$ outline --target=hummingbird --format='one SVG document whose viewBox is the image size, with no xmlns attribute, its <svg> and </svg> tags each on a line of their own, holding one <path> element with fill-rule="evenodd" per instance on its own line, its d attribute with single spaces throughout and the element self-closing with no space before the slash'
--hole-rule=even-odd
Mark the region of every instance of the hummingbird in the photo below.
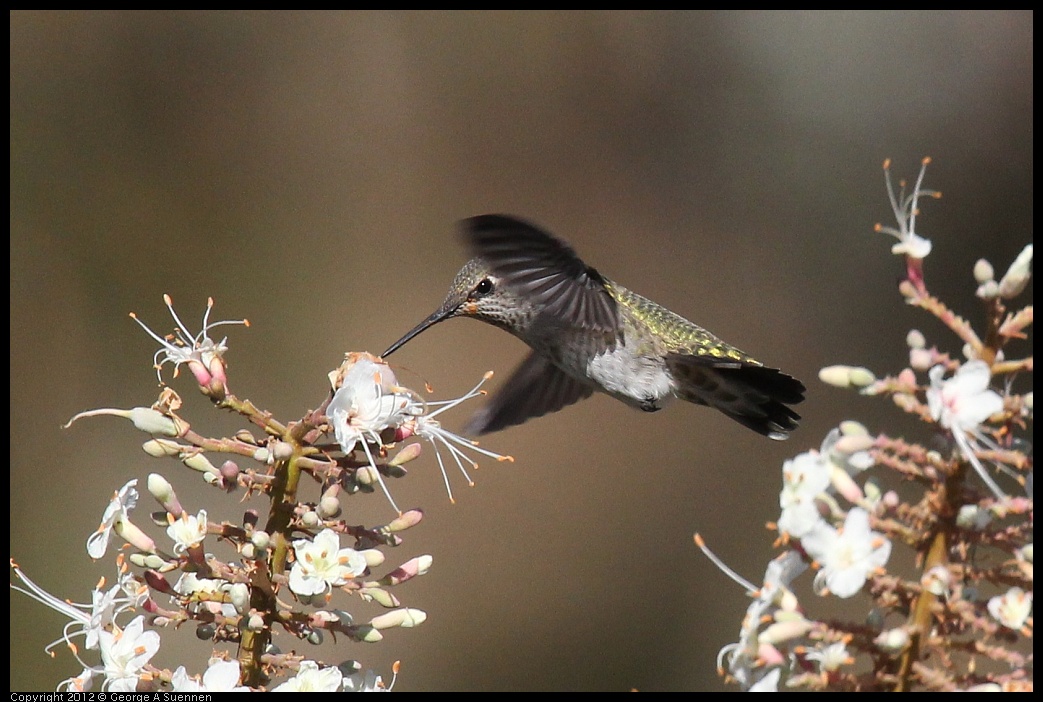
<svg viewBox="0 0 1043 702">
<path fill-rule="evenodd" d="M 456 317 L 472 317 L 510 332 L 531 347 L 531 352 L 491 400 L 473 416 L 463 433 L 478 435 L 503 429 L 564 408 L 599 391 L 647 412 L 658 411 L 673 397 L 713 408 L 758 433 L 776 440 L 787 439 L 801 417 L 789 407 L 804 400 L 805 387 L 799 380 L 760 362 L 685 318 L 617 284 L 583 262 L 565 241 L 518 217 L 490 213 L 462 220 L 460 229 L 473 257 L 458 271 L 441 306 L 382 353 L 385 358 L 432 325 Z"/>
</svg>

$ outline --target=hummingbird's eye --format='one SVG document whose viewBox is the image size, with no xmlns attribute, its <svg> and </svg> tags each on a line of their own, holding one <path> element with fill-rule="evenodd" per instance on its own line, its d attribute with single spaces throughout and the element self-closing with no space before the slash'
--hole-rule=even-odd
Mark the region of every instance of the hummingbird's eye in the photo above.
<svg viewBox="0 0 1043 702">
<path fill-rule="evenodd" d="M 492 292 L 494 286 L 492 282 L 489 278 L 483 278 L 473 290 L 473 295 L 477 297 L 484 296 Z"/>
</svg>

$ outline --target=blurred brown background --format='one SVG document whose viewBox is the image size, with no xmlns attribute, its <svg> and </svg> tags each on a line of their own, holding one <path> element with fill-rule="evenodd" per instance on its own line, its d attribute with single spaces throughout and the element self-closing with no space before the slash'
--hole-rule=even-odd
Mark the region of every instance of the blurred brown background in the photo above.
<svg viewBox="0 0 1043 702">
<path fill-rule="evenodd" d="M 886 372 L 903 367 L 906 330 L 917 327 L 955 353 L 960 349 L 938 324 L 903 306 L 894 288 L 903 268 L 873 224 L 891 222 L 880 165 L 893 156 L 896 175 L 914 179 L 922 156 L 934 157 L 926 182 L 946 195 L 925 205 L 919 229 L 936 247 L 925 265 L 930 288 L 977 322 L 971 266 L 986 255 L 1001 273 L 1032 236 L 1032 13 L 13 13 L 11 17 L 11 555 L 52 592 L 81 602 L 112 561 L 90 565 L 83 546 L 115 487 L 161 470 L 191 508 L 208 507 L 212 518 L 236 519 L 242 510 L 178 464 L 147 459 L 130 424 L 106 417 L 58 428 L 83 408 L 146 405 L 155 397 L 154 344 L 126 316 L 130 310 L 164 333 L 172 328 L 160 296 L 167 292 L 194 331 L 208 295 L 216 297 L 216 318 L 250 317 L 252 329 L 229 328 L 232 389 L 287 420 L 320 403 L 328 373 L 347 349 L 378 352 L 435 308 L 466 253 L 454 234 L 457 219 L 489 211 L 521 214 L 560 234 L 603 273 L 689 317 L 756 356 L 806 380 L 803 428 L 787 445 L 764 440 L 712 411 L 682 404 L 649 416 L 602 397 L 486 439 L 484 446 L 516 456 L 514 465 L 483 461 L 474 490 L 458 485 L 457 505 L 448 504 L 430 451 L 393 488 L 400 504 L 423 506 L 427 519 L 388 560 L 431 553 L 434 569 L 395 593 L 430 616 L 418 630 L 391 630 L 380 645 L 280 643 L 331 663 L 353 657 L 387 675 L 391 660 L 404 661 L 397 690 L 666 690 L 719 688 L 714 656 L 736 636 L 747 601 L 691 544 L 697 530 L 741 573 L 758 582 L 769 557 L 782 460 L 818 444 L 836 421 L 856 417 L 875 429 L 921 436 L 887 404 L 822 386 L 815 377 L 822 365 L 848 361 Z M 423 335 L 393 357 L 408 384 L 433 383 L 437 398 L 459 395 L 491 368 L 501 382 L 526 353 L 520 341 L 476 322 L 452 321 Z M 63 649 L 53 662 L 40 649 L 60 634 L 61 617 L 12 594 L 11 689 L 47 690 L 80 668 Z M 165 642 L 156 663 L 202 671 L 209 649 L 187 629 Z M 229 434 L 238 424 L 207 409 L 186 376 L 177 384 L 197 425 Z M 391 517 L 382 496 L 345 499 L 345 514 L 372 521 Z M 446 418 L 451 429 L 462 425 L 474 405 Z M 146 492 L 138 516 L 153 508 Z"/>
</svg>

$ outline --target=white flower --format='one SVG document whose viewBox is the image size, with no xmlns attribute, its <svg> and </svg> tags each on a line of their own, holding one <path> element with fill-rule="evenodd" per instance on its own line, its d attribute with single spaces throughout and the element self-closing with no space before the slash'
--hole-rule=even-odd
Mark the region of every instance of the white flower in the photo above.
<svg viewBox="0 0 1043 702">
<path fill-rule="evenodd" d="M 229 320 L 210 323 L 209 316 L 214 303 L 213 298 L 208 298 L 207 308 L 202 321 L 202 330 L 194 335 L 189 332 L 174 310 L 170 296 L 165 294 L 164 301 L 176 324 L 173 335 L 165 337 L 158 335 L 137 318 L 134 312 L 130 315 L 148 334 L 161 344 L 161 348 L 155 353 L 154 362 L 158 377 L 162 383 L 161 371 L 162 366 L 169 362 L 174 364 L 174 378 L 178 375 L 179 367 L 187 363 L 200 385 L 209 385 L 212 380 L 217 379 L 221 384 L 225 383 L 223 354 L 227 351 L 227 336 L 218 343 L 208 336 L 210 330 L 218 326 L 227 325 L 241 325 L 250 326 L 248 320 Z"/>
<path fill-rule="evenodd" d="M 174 692 L 251 692 L 250 688 L 238 685 L 240 676 L 240 666 L 238 661 L 227 661 L 219 659 L 213 659 L 203 676 L 201 682 L 189 676 L 183 666 L 179 666 L 172 676 L 171 683 Z"/>
<path fill-rule="evenodd" d="M 842 529 L 837 529 L 823 521 L 801 539 L 801 543 L 808 554 L 820 564 L 821 568 L 815 579 L 816 588 L 825 586 L 833 594 L 842 598 L 850 597 L 860 591 L 870 573 L 886 564 L 891 550 L 891 543 L 879 533 L 869 530 L 869 513 L 858 507 L 850 509 Z"/>
<path fill-rule="evenodd" d="M 394 373 L 389 366 L 366 354 L 356 354 L 348 358 L 349 367 L 327 408 L 326 412 L 338 443 L 345 454 L 352 453 L 357 445 L 362 445 L 370 467 L 390 503 L 396 511 L 401 512 L 394 501 L 377 467 L 370 443 L 379 448 L 383 445 L 379 435 L 385 430 L 399 427 L 407 418 L 409 406 L 414 402 L 411 391 L 398 386 Z"/>
<path fill-rule="evenodd" d="M 844 665 L 849 665 L 854 662 L 847 650 L 846 645 L 842 642 L 838 642 L 807 652 L 806 659 L 818 662 L 820 672 L 826 673 L 835 671 Z"/>
<path fill-rule="evenodd" d="M 314 661 L 305 660 L 300 663 L 296 676 L 273 688 L 272 692 L 336 692 L 340 690 L 343 677 L 342 671 L 335 667 L 329 667 L 320 669 Z"/>
<path fill-rule="evenodd" d="M 167 535 L 174 543 L 173 552 L 180 555 L 190 548 L 199 544 L 203 541 L 207 533 L 208 522 L 206 510 L 201 510 L 197 516 L 193 516 L 183 513 L 180 519 L 174 519 L 172 515 L 168 515 L 169 525 L 166 531 Z"/>
<path fill-rule="evenodd" d="M 119 521 L 126 519 L 130 511 L 135 507 L 138 497 L 138 493 L 135 487 L 138 480 L 134 479 L 126 483 L 119 491 L 114 494 L 104 512 L 102 520 L 96 531 L 87 539 L 87 552 L 95 560 L 102 558 L 106 552 L 114 525 Z"/>
<path fill-rule="evenodd" d="M 744 689 L 751 690 L 756 686 L 760 692 L 764 687 L 777 685 L 778 675 L 774 676 L 773 681 L 767 676 L 760 677 L 765 664 L 779 665 L 781 655 L 770 642 L 760 640 L 764 625 L 779 619 L 789 624 L 796 624 L 795 631 L 805 630 L 809 623 L 800 615 L 796 597 L 789 589 L 790 583 L 808 568 L 802 557 L 796 551 L 788 551 L 775 558 L 769 563 L 764 576 L 764 584 L 758 588 L 735 572 L 707 548 L 701 537 L 696 534 L 696 544 L 710 560 L 730 578 L 744 588 L 753 599 L 743 619 L 738 642 L 724 646 L 717 655 L 717 668 L 723 671 L 726 658 L 728 672 Z M 772 661 L 766 661 L 764 655 L 771 655 Z"/>
<path fill-rule="evenodd" d="M 905 192 L 905 183 L 901 182 L 899 191 L 896 195 L 890 175 L 890 160 L 885 161 L 884 168 L 889 199 L 898 224 L 898 229 L 877 225 L 875 230 L 892 235 L 899 240 L 892 248 L 892 253 L 923 260 L 930 252 L 932 247 L 931 241 L 915 233 L 915 222 L 918 211 L 918 200 L 919 196 L 940 197 L 939 192 L 922 189 L 921 185 L 930 159 L 926 158 L 922 162 L 922 166 L 914 188 L 908 196 Z"/>
<path fill-rule="evenodd" d="M 1027 592 L 1018 587 L 1012 587 L 1005 594 L 991 598 L 987 605 L 989 613 L 1005 627 L 1015 630 L 1021 629 L 1025 624 L 1032 611 L 1032 601 L 1033 597 L 1031 592 Z"/>
<path fill-rule="evenodd" d="M 100 647 L 106 681 L 104 686 L 107 690 L 117 692 L 133 692 L 136 688 L 139 674 L 144 667 L 159 650 L 161 636 L 155 631 L 144 631 L 144 617 L 138 615 L 122 630 L 115 626 L 112 631 L 102 631 L 100 635 Z"/>
<path fill-rule="evenodd" d="M 334 429 L 335 437 L 344 452 L 349 453 L 361 442 L 364 446 L 367 442 L 381 446 L 380 433 L 389 428 L 396 428 L 409 416 L 408 407 L 412 401 L 409 391 L 398 386 L 394 373 L 389 366 L 360 356 L 345 374 L 327 409 L 327 415 Z"/>
<path fill-rule="evenodd" d="M 933 417 L 943 427 L 952 431 L 974 432 L 986 420 L 1003 409 L 1003 401 L 999 394 L 989 389 L 991 374 L 988 364 L 980 360 L 974 360 L 966 363 L 957 370 L 953 377 L 947 380 L 942 380 L 945 370 L 940 364 L 929 371 L 931 386 L 927 393 L 928 406 Z"/>
<path fill-rule="evenodd" d="M 296 560 L 291 571 L 289 581 L 290 588 L 295 594 L 307 596 L 327 593 L 334 587 L 345 585 L 351 579 L 363 573 L 367 567 L 365 559 L 361 553 L 351 548 L 341 548 L 338 533 L 326 528 L 311 540 L 303 539 L 294 541 L 294 551 Z"/>
<path fill-rule="evenodd" d="M 478 447 L 476 443 L 445 430 L 435 418 L 443 412 L 467 400 L 481 395 L 480 387 L 490 376 L 490 372 L 469 392 L 457 399 L 427 403 L 413 391 L 398 385 L 393 372 L 387 364 L 367 354 L 349 354 L 347 370 L 340 380 L 340 384 L 327 408 L 327 415 L 338 443 L 345 453 L 350 453 L 360 444 L 366 454 L 369 465 L 393 507 L 399 511 L 377 468 L 371 444 L 379 449 L 383 445 L 379 434 L 388 429 L 396 429 L 400 439 L 415 435 L 426 439 L 434 446 L 437 460 L 451 501 L 453 497 L 440 447 L 447 448 L 469 485 L 474 485 L 463 463 L 478 466 L 460 447 L 466 448 L 501 461 L 514 461 L 510 456 L 503 456 Z M 439 409 L 429 411 L 432 406 Z"/>
<path fill-rule="evenodd" d="M 92 676 L 100 674 L 100 668 L 93 668 L 79 659 L 79 655 L 73 639 L 80 636 L 84 637 L 84 649 L 99 649 L 101 633 L 113 627 L 117 615 L 139 604 L 140 598 L 137 590 L 132 594 L 127 591 L 125 578 L 105 592 L 100 585 L 92 591 L 92 604 L 76 603 L 58 598 L 45 590 L 33 581 L 12 560 L 11 567 L 18 578 L 25 586 L 10 585 L 11 589 L 25 594 L 70 619 L 63 628 L 62 636 L 44 648 L 48 653 L 61 642 L 65 643 L 84 667 L 84 671 L 80 676 L 67 679 L 60 684 L 58 688 L 73 691 L 88 690 Z M 121 592 L 127 596 L 120 597 Z"/>
<path fill-rule="evenodd" d="M 999 394 L 989 388 L 992 373 L 987 363 L 974 359 L 962 365 L 950 379 L 944 381 L 945 366 L 937 365 L 929 371 L 931 386 L 926 393 L 929 409 L 933 418 L 944 428 L 950 431 L 964 456 L 994 494 L 1001 499 L 1006 496 L 988 473 L 976 454 L 978 447 L 977 441 L 990 444 L 980 427 L 989 417 L 1003 410 L 1003 401 Z"/>
<path fill-rule="evenodd" d="M 829 462 L 818 451 L 808 451 L 786 461 L 783 467 L 783 488 L 780 494 L 779 501 L 782 511 L 778 524 L 780 531 L 790 534 L 792 537 L 799 538 L 810 531 L 822 519 L 814 499 L 829 487 L 831 470 Z"/>
</svg>

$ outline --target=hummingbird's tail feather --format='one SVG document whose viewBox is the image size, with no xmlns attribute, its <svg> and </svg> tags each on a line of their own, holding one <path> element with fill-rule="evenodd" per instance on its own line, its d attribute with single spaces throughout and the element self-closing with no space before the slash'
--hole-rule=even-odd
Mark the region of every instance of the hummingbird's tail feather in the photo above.
<svg viewBox="0 0 1043 702">
<path fill-rule="evenodd" d="M 541 354 L 532 352 L 487 404 L 473 416 L 462 432 L 466 435 L 479 435 L 500 430 L 561 409 L 591 395 L 594 388 L 569 376 Z"/>
<path fill-rule="evenodd" d="M 803 401 L 806 388 L 800 381 L 776 369 L 740 362 L 726 362 L 701 356 L 671 354 L 665 359 L 677 387 L 675 394 L 684 400 L 713 407 L 739 423 L 763 435 L 776 440 L 788 439 L 790 432 L 797 428 L 801 416 L 787 406 Z"/>
</svg>

